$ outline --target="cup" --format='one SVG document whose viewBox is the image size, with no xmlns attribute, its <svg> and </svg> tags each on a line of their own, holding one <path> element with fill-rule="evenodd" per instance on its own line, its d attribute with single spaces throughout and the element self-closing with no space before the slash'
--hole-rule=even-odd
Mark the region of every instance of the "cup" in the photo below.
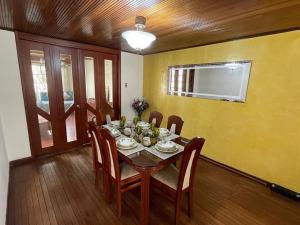
<svg viewBox="0 0 300 225">
<path fill-rule="evenodd" d="M 151 145 L 151 141 L 150 137 L 143 137 L 143 145 L 146 146 L 150 146 Z"/>
</svg>

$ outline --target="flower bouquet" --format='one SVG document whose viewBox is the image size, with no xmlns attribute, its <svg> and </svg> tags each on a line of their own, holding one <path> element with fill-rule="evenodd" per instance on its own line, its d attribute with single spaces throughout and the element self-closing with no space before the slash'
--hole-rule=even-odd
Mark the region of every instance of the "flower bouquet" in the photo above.
<svg viewBox="0 0 300 225">
<path fill-rule="evenodd" d="M 143 112 L 149 107 L 149 103 L 143 98 L 137 98 L 136 100 L 135 98 L 132 104 L 133 109 L 135 110 L 139 118 L 141 118 Z"/>
<path fill-rule="evenodd" d="M 142 134 L 142 127 L 138 126 L 136 126 L 134 130 L 135 132 L 134 138 L 137 142 L 141 142 L 143 137 Z"/>
<path fill-rule="evenodd" d="M 156 126 L 151 126 L 151 136 L 150 134 L 151 145 L 155 145 L 157 143 L 160 132 L 159 128 L 155 127 Z"/>
</svg>

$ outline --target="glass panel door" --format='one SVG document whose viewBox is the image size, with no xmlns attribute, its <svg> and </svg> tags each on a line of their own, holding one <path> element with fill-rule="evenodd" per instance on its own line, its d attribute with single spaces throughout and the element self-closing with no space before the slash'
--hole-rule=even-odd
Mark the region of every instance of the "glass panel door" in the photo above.
<svg viewBox="0 0 300 225">
<path fill-rule="evenodd" d="M 73 82 L 72 63 L 72 59 L 71 55 L 65 54 L 60 54 L 60 61 L 61 73 L 62 85 L 64 104 L 64 109 L 65 113 L 68 109 L 74 105 L 74 95 Z"/>
<path fill-rule="evenodd" d="M 47 80 L 47 76 L 45 64 L 44 51 L 42 50 L 30 50 L 31 67 L 34 86 L 34 90 L 35 94 L 36 102 L 37 107 L 49 114 L 50 114 L 49 102 L 48 87 Z"/>
<path fill-rule="evenodd" d="M 51 55 L 50 48 L 48 45 L 26 42 L 22 42 L 21 54 L 23 59 L 21 68 L 22 84 L 26 92 L 24 96 L 25 105 L 26 105 L 27 120 L 29 131 L 31 148 L 35 154 L 42 154 L 51 151 L 55 148 L 56 142 L 54 134 L 56 130 L 55 122 L 56 110 L 52 106 L 56 104 L 56 100 L 52 93 L 54 83 L 53 74 L 51 68 Z"/>
<path fill-rule="evenodd" d="M 43 148 L 52 147 L 53 145 L 52 125 L 50 121 L 40 115 L 38 115 L 39 130 L 40 134 L 41 142 L 41 147 Z"/>
<path fill-rule="evenodd" d="M 33 155 L 38 155 L 55 151 L 60 151 L 79 146 L 82 143 L 87 142 L 86 123 L 93 120 L 100 124 L 103 122 L 105 114 L 112 112 L 113 119 L 119 118 L 119 102 L 118 53 L 111 54 L 106 54 L 96 51 L 91 51 L 80 49 L 60 47 L 53 44 L 46 44 L 23 39 L 18 41 L 18 53 L 19 57 L 24 98 L 30 143 Z"/>
<path fill-rule="evenodd" d="M 85 80 L 86 98 L 86 102 L 88 105 L 89 106 L 96 110 L 96 103 L 95 84 L 95 61 L 94 57 L 90 57 L 86 56 L 88 57 L 84 57 L 84 62 Z"/>
<path fill-rule="evenodd" d="M 99 107 L 99 95 L 96 89 L 99 80 L 97 75 L 99 71 L 97 67 L 98 63 L 98 58 L 97 53 L 88 51 L 82 51 L 83 69 L 84 75 L 83 84 L 85 92 L 85 96 L 84 98 L 85 102 L 84 107 L 85 105 L 85 117 L 84 122 L 86 123 L 90 121 L 95 121 L 100 123 L 100 118 L 97 116 L 99 116 L 97 112 Z"/>
<path fill-rule="evenodd" d="M 104 66 L 105 90 L 105 98 L 107 103 L 113 108 L 113 69 L 112 60 L 109 60 L 105 59 L 104 62 Z"/>
<path fill-rule="evenodd" d="M 35 100 L 37 109 L 37 114 L 39 127 L 40 139 L 40 144 L 42 149 L 52 147 L 54 143 L 53 144 L 52 126 L 50 112 L 50 104 L 48 90 L 48 82 L 45 61 L 44 50 L 40 50 L 30 49 L 31 70 L 32 76 L 35 96 Z"/>
<path fill-rule="evenodd" d="M 79 140 L 80 135 L 79 135 L 81 127 L 80 126 L 80 103 L 79 92 L 78 75 L 78 71 L 75 60 L 77 59 L 75 51 L 71 49 L 67 48 L 63 48 L 55 47 L 55 59 L 57 82 L 58 82 L 56 86 L 58 98 L 58 125 L 60 128 L 59 132 L 60 134 L 60 146 L 66 149 L 75 145 Z"/>
<path fill-rule="evenodd" d="M 114 115 L 114 119 L 118 118 L 119 112 L 119 104 L 118 99 L 119 89 L 118 85 L 119 81 L 118 79 L 117 62 L 117 57 L 114 55 L 102 54 L 101 57 L 101 65 L 104 67 L 102 68 L 103 74 L 104 83 L 103 85 L 104 87 L 102 92 L 102 96 L 104 96 L 102 99 L 101 105 L 102 111 L 103 111 L 112 115 Z"/>
<path fill-rule="evenodd" d="M 83 141 L 81 133 L 81 121 L 79 83 L 76 51 L 72 49 L 56 47 L 50 45 L 24 41 L 21 46 L 22 62 L 22 85 L 25 85 L 25 93 L 24 97 L 26 108 L 27 117 L 31 147 L 36 155 L 42 154 L 50 152 L 64 150 L 78 146 Z"/>
</svg>

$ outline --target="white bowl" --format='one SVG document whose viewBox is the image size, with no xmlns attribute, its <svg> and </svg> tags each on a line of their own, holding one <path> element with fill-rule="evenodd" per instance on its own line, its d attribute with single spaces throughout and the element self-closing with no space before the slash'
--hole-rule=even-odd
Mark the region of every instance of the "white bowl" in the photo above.
<svg viewBox="0 0 300 225">
<path fill-rule="evenodd" d="M 174 143 L 170 141 L 164 142 L 165 141 L 162 141 L 158 142 L 155 146 L 156 149 L 162 152 L 167 153 L 172 153 L 177 151 L 178 149 L 175 143 Z"/>
<path fill-rule="evenodd" d="M 134 139 L 130 138 L 120 138 L 117 142 L 117 144 L 118 146 L 126 148 L 134 146 L 136 142 Z"/>
</svg>

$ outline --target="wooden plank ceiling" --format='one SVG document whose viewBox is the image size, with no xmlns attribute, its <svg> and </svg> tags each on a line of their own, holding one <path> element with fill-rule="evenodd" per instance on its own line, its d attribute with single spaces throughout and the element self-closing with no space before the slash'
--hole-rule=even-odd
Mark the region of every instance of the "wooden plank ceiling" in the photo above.
<svg viewBox="0 0 300 225">
<path fill-rule="evenodd" d="M 135 16 L 140 15 L 147 17 L 147 25 L 146 30 L 155 34 L 158 38 L 153 45 L 141 54 L 147 54 L 220 42 L 228 40 L 296 29 L 300 28 L 300 0 L 181 0 L 113 0 L 109 1 L 103 0 L 0 0 L 0 28 L 4 29 L 21 31 L 46 36 L 92 44 L 127 51 L 134 52 L 121 37 L 122 32 L 134 28 Z"/>
</svg>

